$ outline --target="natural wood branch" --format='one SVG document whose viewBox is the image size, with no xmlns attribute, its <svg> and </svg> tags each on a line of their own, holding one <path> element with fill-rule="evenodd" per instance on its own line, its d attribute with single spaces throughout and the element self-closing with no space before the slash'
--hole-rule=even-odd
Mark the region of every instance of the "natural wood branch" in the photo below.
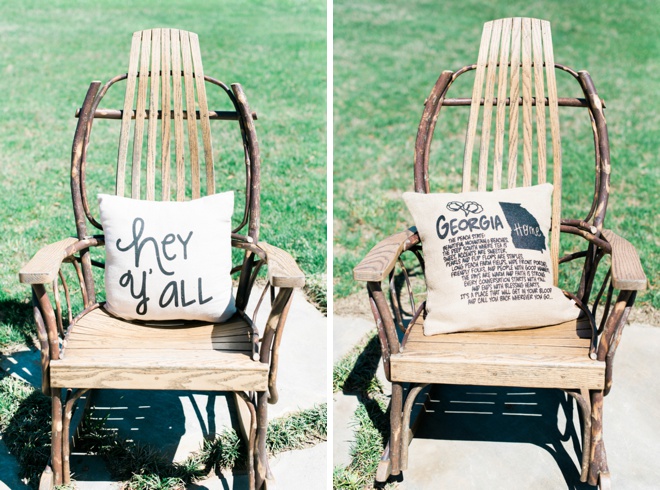
<svg viewBox="0 0 660 490">
<path fill-rule="evenodd" d="M 611 246 L 612 264 L 612 283 L 614 287 L 620 290 L 642 291 L 646 289 L 648 281 L 644 272 L 637 252 L 633 245 L 622 237 L 620 237 L 610 230 L 604 229 L 602 233 Z"/>
<path fill-rule="evenodd" d="M 53 282 L 57 276 L 61 265 L 65 258 L 83 249 L 103 244 L 102 239 L 96 238 L 90 238 L 83 240 L 79 240 L 76 238 L 71 237 L 48 245 L 39 250 L 35 255 L 19 272 L 19 279 L 21 283 L 28 284 L 48 284 Z"/>
<path fill-rule="evenodd" d="M 589 107 L 585 98 L 566 98 L 562 97 L 557 99 L 559 106 L 572 107 Z M 471 98 L 445 98 L 442 104 L 444 106 L 471 106 Z M 531 106 L 537 106 L 536 97 L 531 97 Z M 495 96 L 492 100 L 492 105 L 496 107 L 499 99 Z M 511 106 L 511 101 L 510 97 L 506 97 L 505 106 Z M 518 97 L 518 105 L 522 107 L 523 101 L 522 97 Z M 547 96 L 544 99 L 544 105 L 549 107 L 549 102 Z M 480 105 L 484 106 L 484 99 L 480 98 Z"/>
<path fill-rule="evenodd" d="M 274 246 L 262 241 L 257 244 L 266 254 L 266 261 L 268 268 L 268 279 L 271 285 L 275 287 L 298 288 L 303 287 L 305 283 L 305 276 L 292 257 L 286 252 Z"/>
<path fill-rule="evenodd" d="M 407 230 L 391 236 L 382 241 L 372 248 L 367 255 L 353 270 L 353 276 L 356 281 L 375 281 L 379 282 L 385 279 L 393 268 L 399 255 L 408 247 L 420 241 L 419 236 L 415 227 L 412 227 Z"/>
<path fill-rule="evenodd" d="M 99 119 L 122 119 L 123 115 L 123 110 L 107 109 L 96 109 L 93 115 L 94 118 Z M 234 111 L 208 111 L 209 119 L 216 120 L 238 120 L 238 114 Z M 150 110 L 144 110 L 144 118 L 149 119 Z M 162 119 L 162 110 L 157 110 L 157 119 Z M 136 112 L 134 109 L 131 113 L 131 119 L 136 119 Z M 188 112 L 183 110 L 183 119 L 187 120 L 188 116 Z M 76 110 L 75 117 L 78 118 L 81 110 L 80 108 Z M 258 118 L 256 112 L 252 112 L 253 119 L 257 120 Z M 200 111 L 196 111 L 196 119 L 200 120 Z M 173 109 L 170 113 L 170 119 L 174 119 L 174 112 Z"/>
</svg>

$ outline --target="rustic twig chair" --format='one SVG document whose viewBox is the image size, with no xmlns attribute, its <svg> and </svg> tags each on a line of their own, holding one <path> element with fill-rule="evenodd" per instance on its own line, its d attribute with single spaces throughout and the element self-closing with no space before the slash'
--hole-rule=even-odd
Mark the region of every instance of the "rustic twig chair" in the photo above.
<svg viewBox="0 0 660 490">
<path fill-rule="evenodd" d="M 52 449 L 50 462 L 42 476 L 43 488 L 70 482 L 71 417 L 76 401 L 91 389 L 213 390 L 234 392 L 240 407 L 241 426 L 248 438 L 250 488 L 264 488 L 273 482 L 266 451 L 267 403 L 277 402 L 276 384 L 279 347 L 294 288 L 304 286 L 304 275 L 289 254 L 260 240 L 260 156 L 252 113 L 240 84 L 228 85 L 204 74 L 197 34 L 175 29 L 152 29 L 133 34 L 128 73 L 111 78 L 107 83 L 91 82 L 78 117 L 72 151 L 71 186 L 77 236 L 43 247 L 20 272 L 20 282 L 32 285 L 36 325 L 41 351 L 43 392 L 52 397 Z M 182 328 L 146 326 L 110 316 L 98 300 L 94 269 L 105 265 L 92 257 L 91 248 L 104 246 L 104 236 L 94 229 L 102 229 L 90 203 L 96 196 L 88 196 L 88 147 L 93 124 L 98 119 L 121 120 L 116 176 L 116 194 L 123 197 L 127 188 L 134 199 L 182 201 L 216 193 L 211 126 L 213 120 L 238 121 L 237 140 L 242 141 L 245 177 L 245 209 L 231 235 L 232 248 L 240 250 L 241 262 L 231 272 L 238 275 L 235 315 L 223 325 L 193 322 Z M 245 309 L 259 269 L 265 264 L 268 269 L 266 291 L 270 291 L 272 308 L 261 336 Z M 84 308 L 76 315 L 71 313 L 70 289 L 66 283 L 62 263 L 72 264 L 80 284 Z M 125 79 L 126 91 L 122 110 L 99 108 L 109 89 Z M 230 99 L 233 111 L 216 111 L 208 109 L 206 84 Z M 130 186 L 126 179 L 128 146 L 133 146 Z M 61 302 L 62 289 L 66 298 L 66 310 Z M 172 174 L 170 160 L 176 166 Z"/>
<path fill-rule="evenodd" d="M 611 388 L 614 355 L 635 296 L 648 283 L 633 245 L 604 227 L 609 192 L 611 170 L 607 129 L 601 100 L 588 73 L 554 63 L 550 23 L 536 19 L 499 19 L 485 24 L 477 63 L 441 74 L 426 102 L 417 135 L 414 164 L 414 184 L 416 193 L 429 193 L 429 151 L 438 116 L 443 107 L 465 106 L 470 108 L 463 160 L 462 191 L 469 191 L 476 181 L 478 191 L 520 186 L 531 186 L 535 174 L 539 184 L 546 182 L 551 155 L 552 175 L 549 179 L 554 185 L 550 242 L 556 286 L 558 264 L 581 260 L 581 279 L 575 297 L 591 311 L 584 318 L 557 325 L 525 330 L 444 334 L 425 337 L 422 333 L 424 303 L 416 308 L 401 338 L 397 336 L 397 326 L 405 326 L 401 305 L 394 287 L 395 268 L 405 252 L 424 269 L 421 238 L 414 227 L 387 238 L 374 247 L 354 270 L 354 279 L 366 282 L 372 310 L 377 324 L 386 376 L 392 382 L 390 436 L 375 479 L 382 482 L 406 469 L 409 444 L 413 436 L 409 422 L 416 396 L 429 384 L 452 384 L 561 389 L 577 400 L 583 423 L 581 481 L 607 488 L 610 481 L 602 432 L 603 400 Z M 558 107 L 586 108 L 591 122 L 595 148 L 595 189 L 591 206 L 583 219 L 561 219 L 562 158 Z M 555 73 L 564 72 L 577 81 L 585 98 L 558 98 Z M 448 90 L 461 75 L 474 70 L 475 80 L 471 98 L 447 97 Z M 583 249 L 559 258 L 559 233 L 577 235 L 585 240 Z M 595 285 L 597 268 L 606 254 L 612 258 L 600 288 Z M 480 145 L 477 178 L 473 178 L 473 148 Z M 389 280 L 390 305 L 380 284 Z M 546 152 L 546 118 L 549 114 L 550 143 Z M 522 160 L 518 154 L 518 131 L 522 132 Z M 589 316 L 599 316 L 599 322 L 589 321 Z M 404 385 L 409 387 L 404 402 Z M 508 154 L 508 166 L 502 168 Z M 604 307 L 597 309 L 604 297 Z M 508 133 L 508 150 L 504 145 Z M 619 291 L 615 300 L 613 290 Z"/>
</svg>

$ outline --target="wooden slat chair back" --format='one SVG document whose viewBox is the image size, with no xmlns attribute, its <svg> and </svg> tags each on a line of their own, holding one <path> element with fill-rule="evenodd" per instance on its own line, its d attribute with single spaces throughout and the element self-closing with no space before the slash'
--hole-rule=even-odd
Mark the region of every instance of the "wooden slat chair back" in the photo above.
<svg viewBox="0 0 660 490">
<path fill-rule="evenodd" d="M 254 122 L 256 115 L 251 112 L 241 85 L 236 83 L 228 86 L 204 73 L 197 34 L 177 29 L 162 28 L 135 32 L 132 39 L 128 72 L 111 79 L 102 86 L 97 81 L 91 84 L 82 107 L 78 112 L 79 122 L 74 141 L 71 181 L 78 236 L 81 240 L 90 234 L 88 224 L 102 231 L 102 227 L 89 204 L 96 196 L 88 196 L 85 179 L 89 141 L 94 119 L 121 119 L 114 193 L 136 199 L 182 201 L 216 193 L 211 122 L 215 120 L 231 120 L 239 122 L 245 166 L 245 205 L 241 220 L 232 231 L 234 239 L 258 242 L 260 223 L 260 157 Z M 228 96 L 235 111 L 208 110 L 206 83 L 218 88 Z M 125 80 L 123 109 L 100 108 L 105 96 L 116 83 Z M 88 253 L 83 253 L 82 270 L 90 302 L 94 300 L 93 277 Z M 242 274 L 237 301 L 238 307 L 247 305 L 249 278 Z M 252 268 L 253 257 L 249 254 L 244 272 Z"/>
<path fill-rule="evenodd" d="M 463 160 L 462 191 L 476 190 L 481 191 L 532 185 L 550 182 L 554 185 L 550 247 L 553 263 L 553 279 L 557 285 L 562 179 L 561 148 L 558 101 L 551 31 L 549 22 L 530 18 L 509 18 L 490 21 L 484 25 L 477 63 L 465 69 L 475 71 L 475 80 L 472 93 Z M 423 175 L 428 175 L 429 152 L 433 129 L 428 133 L 419 135 L 425 142 L 417 156 L 416 165 L 422 168 L 422 174 L 416 171 L 416 191 L 428 192 L 428 179 L 424 180 Z M 449 84 L 466 71 L 459 70 L 452 77 Z M 550 164 L 553 172 L 548 176 Z M 476 173 L 476 189 L 473 188 Z M 437 110 L 443 105 L 440 100 Z"/>
<path fill-rule="evenodd" d="M 488 191 L 550 182 L 554 185 L 550 245 L 553 262 L 553 279 L 557 285 L 559 264 L 583 259 L 582 276 L 574 298 L 587 312 L 584 318 L 554 326 L 509 331 L 471 332 L 430 336 L 423 335 L 424 304 L 416 305 L 405 262 L 400 257 L 405 253 L 425 271 L 421 238 L 414 227 L 386 238 L 376 245 L 354 269 L 354 279 L 366 282 L 371 306 L 377 325 L 385 373 L 392 384 L 389 441 L 376 474 L 376 481 L 383 482 L 407 468 L 408 446 L 413 436 L 410 417 L 416 398 L 428 385 L 455 384 L 560 389 L 577 400 L 583 419 L 581 480 L 606 485 L 609 478 L 602 434 L 602 402 L 612 386 L 612 364 L 623 326 L 634 302 L 636 291 L 646 288 L 646 279 L 634 246 L 603 227 L 609 194 L 610 165 L 609 144 L 602 103 L 587 71 L 577 72 L 554 61 L 550 24 L 540 19 L 508 18 L 485 23 L 477 62 L 455 71 L 442 71 L 425 103 L 415 146 L 414 184 L 416 193 L 431 193 L 429 163 L 432 140 L 441 109 L 459 106 L 469 107 L 462 165 L 462 191 Z M 595 189 L 590 208 L 584 219 L 561 219 L 562 159 L 559 107 L 587 108 L 595 146 Z M 558 97 L 556 71 L 569 73 L 579 84 L 585 98 Z M 585 249 L 559 257 L 559 232 L 580 236 L 586 240 Z M 449 97 L 448 92 L 456 80 L 470 71 L 474 74 L 473 94 Z M 405 280 L 411 302 L 409 310 L 404 312 L 395 280 L 398 268 Z M 605 255 L 611 255 L 611 267 L 593 299 L 597 267 Z M 389 305 L 381 283 L 389 283 Z M 603 297 L 605 305 L 603 313 L 597 309 Z M 614 300 L 613 289 L 619 289 L 619 296 Z M 402 340 L 397 332 L 397 326 L 404 332 Z"/>
<path fill-rule="evenodd" d="M 207 195 L 213 193 L 215 187 L 211 136 L 204 78 L 197 34 L 173 29 L 155 29 L 134 33 L 128 70 L 127 87 L 122 116 L 117 169 L 117 194 L 123 196 L 125 191 L 128 149 L 131 139 L 131 122 L 134 121 L 131 163 L 131 198 L 153 200 L 155 196 L 156 160 L 160 161 L 163 200 L 170 200 L 170 163 L 175 162 L 176 198 L 180 202 L 185 198 L 186 168 L 185 161 L 187 152 L 191 172 L 192 198 L 199 198 L 201 194 L 201 173 L 205 175 Z M 197 117 L 197 107 L 203 145 L 203 157 L 205 172 L 200 172 L 200 150 Z M 146 195 L 141 195 L 140 178 L 143 162 L 146 161 Z M 174 159 L 171 154 L 171 118 L 161 116 L 169 114 L 173 110 L 174 130 Z M 147 149 L 146 160 L 142 155 L 146 121 Z M 185 149 L 184 116 L 187 130 L 188 153 Z M 160 128 L 160 156 L 157 148 L 158 130 Z M 159 118 L 163 124 L 158 128 Z"/>
<path fill-rule="evenodd" d="M 136 389 L 233 391 L 239 408 L 239 421 L 247 440 L 250 489 L 261 489 L 272 484 L 266 449 L 267 403 L 277 403 L 278 393 L 276 388 L 279 347 L 294 288 L 304 286 L 304 275 L 287 252 L 259 240 L 260 210 L 260 160 L 253 115 L 240 84 L 228 86 L 204 73 L 197 34 L 175 29 L 151 29 L 133 34 L 128 73 L 111 78 L 107 83 L 91 82 L 80 111 L 72 149 L 71 186 L 77 236 L 44 247 L 20 271 L 20 281 L 32 285 L 36 320 L 42 355 L 42 389 L 53 401 L 51 461 L 42 476 L 42 489 L 69 482 L 70 422 L 76 401 L 91 389 Z M 181 322 L 178 326 L 144 325 L 112 316 L 97 301 L 92 268 L 104 265 L 91 259 L 90 248 L 104 246 L 104 235 L 89 233 L 95 228 L 103 230 L 90 205 L 96 196 L 89 194 L 86 182 L 87 156 L 93 124 L 96 119 L 120 119 L 115 194 L 136 199 L 182 201 L 216 193 L 211 128 L 212 120 L 237 121 L 245 167 L 245 209 L 231 235 L 232 248 L 241 250 L 242 262 L 231 271 L 239 274 L 236 301 L 237 313 L 225 323 Z M 263 293 L 270 292 L 271 308 L 261 333 L 245 310 L 260 267 L 268 268 L 268 284 Z M 84 305 L 84 310 L 75 316 L 62 264 L 73 263 Z M 110 88 L 125 79 L 126 90 L 122 109 L 99 108 Z M 234 111 L 208 110 L 206 84 L 229 97 Z M 60 291 L 64 292 L 68 322 L 65 314 Z M 52 288 L 53 305 L 46 288 Z"/>
<path fill-rule="evenodd" d="M 239 121 L 244 145 L 246 172 L 246 206 L 242 222 L 232 231 L 237 232 L 249 224 L 247 234 L 257 241 L 259 228 L 259 151 L 253 124 L 253 117 L 240 84 L 233 84 L 231 88 L 204 73 L 197 34 L 181 30 L 164 28 L 135 32 L 132 40 L 128 73 L 112 79 L 99 90 L 92 103 L 89 125 L 96 118 L 122 118 L 118 149 L 115 190 L 117 195 L 149 200 L 192 199 L 216 193 L 211 119 L 231 119 Z M 207 102 L 206 81 L 226 91 L 236 111 L 210 111 Z M 99 104 L 112 85 L 121 80 L 126 80 L 126 91 L 122 110 L 99 109 Z M 83 182 L 82 197 L 87 217 L 92 224 L 100 228 L 97 220 L 90 214 Z M 82 148 L 81 163 L 85 161 L 87 140 Z"/>
</svg>

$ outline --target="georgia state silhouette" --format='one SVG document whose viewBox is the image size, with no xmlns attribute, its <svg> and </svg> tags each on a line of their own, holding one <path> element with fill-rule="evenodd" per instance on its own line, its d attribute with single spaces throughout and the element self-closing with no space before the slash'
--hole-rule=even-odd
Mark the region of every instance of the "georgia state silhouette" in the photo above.
<svg viewBox="0 0 660 490">
<path fill-rule="evenodd" d="M 500 206 L 511 229 L 511 234 L 513 245 L 519 249 L 525 249 L 541 251 L 546 250 L 546 238 L 541 230 L 538 222 L 532 214 L 519 203 L 499 202 Z"/>
</svg>

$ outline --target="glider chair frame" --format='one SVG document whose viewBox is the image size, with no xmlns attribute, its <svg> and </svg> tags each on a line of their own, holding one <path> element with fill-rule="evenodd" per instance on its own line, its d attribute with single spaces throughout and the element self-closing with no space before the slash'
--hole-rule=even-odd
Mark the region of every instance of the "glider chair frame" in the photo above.
<svg viewBox="0 0 660 490">
<path fill-rule="evenodd" d="M 78 398 L 94 389 L 142 389 L 234 392 L 243 432 L 247 439 L 250 489 L 264 489 L 274 483 L 268 464 L 266 447 L 267 403 L 277 403 L 278 395 L 276 387 L 280 344 L 294 289 L 304 286 L 304 275 L 289 254 L 259 239 L 260 221 L 260 156 L 252 113 L 240 83 L 228 86 L 204 73 L 197 34 L 175 29 L 155 29 L 136 32 L 133 36 L 128 73 L 111 78 L 107 83 L 92 81 L 80 109 L 72 149 L 70 182 L 77 235 L 42 248 L 20 272 L 20 281 L 32 285 L 34 313 L 41 352 L 42 391 L 52 398 L 52 457 L 41 478 L 41 489 L 70 482 L 71 420 Z M 216 193 L 211 121 L 237 121 L 244 154 L 245 188 L 245 208 L 239 223 L 232 231 L 231 244 L 243 259 L 231 271 L 237 277 L 236 314 L 224 324 L 188 322 L 178 328 L 145 325 L 110 316 L 99 301 L 94 269 L 104 269 L 104 262 L 93 258 L 92 249 L 104 246 L 103 230 L 91 204 L 96 195 L 88 196 L 88 151 L 94 122 L 99 119 L 121 120 L 115 187 L 116 195 L 148 200 L 194 199 Z M 266 266 L 268 283 L 263 295 L 270 291 L 272 308 L 261 333 L 245 311 L 260 267 Z M 122 109 L 103 109 L 101 103 L 109 90 L 125 80 L 126 91 Z M 63 264 L 71 264 L 82 298 L 82 311 L 72 314 L 72 299 Z M 208 110 L 206 86 L 228 97 L 233 111 Z"/>
<path fill-rule="evenodd" d="M 470 107 L 463 164 L 462 191 L 478 190 L 482 191 L 552 182 L 554 186 L 550 241 L 555 285 L 560 264 L 582 260 L 580 284 L 573 297 L 584 311 L 580 319 L 559 325 L 514 331 L 472 332 L 423 336 L 424 303 L 416 306 L 402 256 L 407 255 L 423 271 L 425 266 L 421 238 L 414 227 L 386 238 L 374 247 L 354 270 L 354 279 L 366 282 L 371 306 L 377 325 L 385 373 L 392 386 L 389 439 L 375 478 L 381 483 L 407 469 L 408 449 L 416 424 L 409 423 L 415 399 L 427 385 L 471 385 L 561 389 L 577 401 L 582 423 L 581 481 L 608 488 L 610 480 L 603 437 L 603 399 L 611 390 L 614 356 L 637 291 L 645 289 L 647 282 L 634 246 L 605 227 L 611 169 L 608 135 L 602 102 L 589 75 L 554 62 L 549 22 L 539 20 L 515 18 L 492 21 L 485 24 L 477 63 L 452 71 L 442 72 L 426 101 L 417 135 L 414 163 L 414 186 L 417 193 L 430 193 L 429 156 L 436 123 L 442 108 Z M 562 159 L 558 107 L 586 108 L 592 125 L 595 154 L 595 184 L 591 207 L 582 219 L 561 219 Z M 558 97 L 555 72 L 565 72 L 578 83 L 584 97 Z M 449 97 L 448 90 L 467 72 L 475 72 L 472 97 Z M 575 235 L 585 240 L 583 248 L 559 258 L 559 233 Z M 405 314 L 395 284 L 395 270 L 401 269 L 411 300 L 411 313 Z M 600 286 L 595 275 L 605 256 L 610 256 L 610 265 Z M 478 164 L 473 157 L 473 149 L 479 148 Z"/>
</svg>

